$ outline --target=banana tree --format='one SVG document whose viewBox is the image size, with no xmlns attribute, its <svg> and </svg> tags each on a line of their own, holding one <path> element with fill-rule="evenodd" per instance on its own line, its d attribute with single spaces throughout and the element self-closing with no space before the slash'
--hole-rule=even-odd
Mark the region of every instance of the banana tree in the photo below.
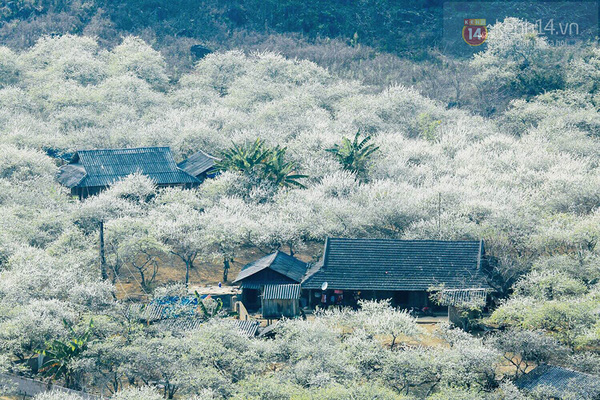
<svg viewBox="0 0 600 400">
<path fill-rule="evenodd" d="M 65 383 L 66 387 L 73 389 L 81 389 L 80 385 L 78 372 L 72 368 L 72 364 L 87 348 L 92 333 L 93 325 L 93 321 L 91 321 L 85 331 L 78 334 L 67 321 L 63 319 L 63 322 L 70 332 L 70 338 L 64 341 L 59 340 L 55 340 L 48 344 L 46 348 L 42 353 L 44 357 L 44 362 L 40 371 L 44 376 L 48 377 L 52 380 L 63 379 Z"/>
<path fill-rule="evenodd" d="M 331 148 L 325 150 L 333 154 L 344 170 L 350 171 L 360 176 L 366 173 L 367 168 L 367 164 L 371 157 L 380 147 L 368 143 L 371 141 L 371 136 L 366 136 L 361 139 L 361 134 L 359 130 L 355 135 L 353 141 L 346 137 L 343 138 L 341 144 L 336 144 Z"/>
</svg>

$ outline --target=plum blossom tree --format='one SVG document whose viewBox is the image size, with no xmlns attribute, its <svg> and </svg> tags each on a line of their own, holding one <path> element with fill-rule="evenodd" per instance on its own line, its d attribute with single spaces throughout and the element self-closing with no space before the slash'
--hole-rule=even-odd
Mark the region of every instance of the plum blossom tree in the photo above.
<svg viewBox="0 0 600 400">
<path fill-rule="evenodd" d="M 159 206 L 150 211 L 149 218 L 153 220 L 153 235 L 165 245 L 171 253 L 181 259 L 185 266 L 185 284 L 189 284 L 190 274 L 190 270 L 195 267 L 194 263 L 205 247 L 203 232 L 202 214 L 197 210 L 187 205 L 178 203 L 172 203 Z"/>
<path fill-rule="evenodd" d="M 223 261 L 223 282 L 227 282 L 230 266 L 234 259 L 237 251 L 247 242 L 248 233 L 247 224 L 248 212 L 246 204 L 239 199 L 232 198 L 230 199 L 224 199 L 218 204 L 205 210 L 201 216 L 202 230 L 202 241 L 204 245 L 203 256 L 208 259 L 218 259 Z"/>
<path fill-rule="evenodd" d="M 374 335 L 387 335 L 391 336 L 392 340 L 390 344 L 390 349 L 394 349 L 397 341 L 401 336 L 412 337 L 416 336 L 421 332 L 416 323 L 416 319 L 406 311 L 393 308 L 390 304 L 390 299 L 383 301 L 360 301 L 361 311 L 356 314 L 356 323 L 360 324 L 366 331 Z"/>
<path fill-rule="evenodd" d="M 168 251 L 164 245 L 151 235 L 152 228 L 149 222 L 140 218 L 126 217 L 122 217 L 106 223 L 106 244 L 108 256 L 108 263 L 113 273 L 113 285 L 120 274 L 123 265 L 130 267 L 139 274 L 141 288 L 147 291 L 156 278 L 159 266 L 158 257 Z"/>
<path fill-rule="evenodd" d="M 502 353 L 504 358 L 515 367 L 515 378 L 522 374 L 528 372 L 529 367 L 533 364 L 537 365 L 547 363 L 553 360 L 558 360 L 565 359 L 569 351 L 554 338 L 545 334 L 540 331 L 534 331 L 514 329 L 509 329 L 502 332 L 497 333 L 489 339 L 488 343 Z"/>
</svg>

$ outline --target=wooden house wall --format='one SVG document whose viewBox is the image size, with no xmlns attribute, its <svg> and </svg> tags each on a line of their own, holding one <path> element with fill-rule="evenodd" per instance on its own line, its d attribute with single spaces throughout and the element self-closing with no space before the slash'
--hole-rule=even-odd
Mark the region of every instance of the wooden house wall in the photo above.
<svg viewBox="0 0 600 400">
<path fill-rule="evenodd" d="M 267 319 L 274 318 L 278 318 L 285 317 L 292 318 L 298 316 L 300 311 L 299 304 L 299 299 L 282 299 L 268 300 L 262 299 L 262 316 Z"/>
</svg>

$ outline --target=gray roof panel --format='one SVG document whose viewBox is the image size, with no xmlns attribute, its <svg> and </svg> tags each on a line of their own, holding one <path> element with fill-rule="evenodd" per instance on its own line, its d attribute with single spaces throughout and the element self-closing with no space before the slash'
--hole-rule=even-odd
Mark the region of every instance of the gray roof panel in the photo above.
<svg viewBox="0 0 600 400">
<path fill-rule="evenodd" d="M 138 172 L 150 177 L 158 185 L 196 184 L 200 182 L 193 176 L 178 168 L 168 147 L 150 147 L 146 148 L 109 149 L 91 150 L 78 150 L 69 164 L 61 167 L 58 178 L 59 182 L 71 187 L 103 187 L 108 186 L 129 175 Z M 75 176 L 79 177 L 82 172 L 86 174 L 75 184 Z"/>
<path fill-rule="evenodd" d="M 550 391 L 554 397 L 559 398 L 581 394 L 581 397 L 567 397 L 570 398 L 597 398 L 600 394 L 600 377 L 576 371 L 561 367 L 549 365 L 540 365 L 528 373 L 522 376 L 515 382 L 516 386 L 523 390 L 531 392 L 543 388 Z"/>
<path fill-rule="evenodd" d="M 178 164 L 178 167 L 193 176 L 197 177 L 213 168 L 220 159 L 216 157 L 210 155 L 202 151 L 198 151 L 189 157 L 185 160 Z"/>
<path fill-rule="evenodd" d="M 490 288 L 480 267 L 481 257 L 483 253 L 483 242 L 477 241 L 390 240 L 384 239 L 349 239 L 329 238 L 326 243 L 324 252 L 323 265 L 319 270 L 306 277 L 302 284 L 304 289 L 319 289 L 325 281 L 330 289 L 355 290 L 391 290 L 422 291 L 438 285 L 450 289 L 475 288 Z"/>
<path fill-rule="evenodd" d="M 266 269 L 270 269 L 299 283 L 305 275 L 307 268 L 307 264 L 287 254 L 277 250 L 276 252 L 272 253 L 244 266 L 236 278 L 234 282 L 235 283 L 239 282 L 257 273 Z"/>
<path fill-rule="evenodd" d="M 65 187 L 72 188 L 78 185 L 84 178 L 86 174 L 85 168 L 79 163 L 74 163 L 72 164 L 67 164 L 63 166 L 59 169 L 57 177 L 57 181 Z"/>
<path fill-rule="evenodd" d="M 264 300 L 283 300 L 300 299 L 300 284 L 283 284 L 281 285 L 265 285 L 264 290 L 262 295 Z"/>
</svg>

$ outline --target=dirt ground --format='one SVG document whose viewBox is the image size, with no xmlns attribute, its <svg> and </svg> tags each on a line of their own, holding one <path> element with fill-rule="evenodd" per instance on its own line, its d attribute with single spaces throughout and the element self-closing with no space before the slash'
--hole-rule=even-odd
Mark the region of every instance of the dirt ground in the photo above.
<svg viewBox="0 0 600 400">
<path fill-rule="evenodd" d="M 148 294 L 141 289 L 139 272 L 127 265 L 122 267 L 118 278 L 115 283 L 118 299 L 133 298 L 146 298 Z M 195 262 L 195 267 L 190 272 L 190 286 L 200 286 L 215 285 L 222 281 L 223 275 L 223 264 L 219 262 L 204 262 L 200 260 Z M 156 286 L 179 282 L 183 283 L 185 279 L 185 264 L 176 256 L 170 255 L 160 259 L 158 271 L 154 284 Z M 241 250 L 230 266 L 228 277 L 229 282 L 233 281 L 244 265 L 254 261 L 268 254 L 255 248 Z M 310 244 L 304 249 L 293 256 L 307 262 L 315 262 L 319 258 L 322 251 L 322 244 Z M 287 252 L 287 248 L 282 250 Z"/>
</svg>

